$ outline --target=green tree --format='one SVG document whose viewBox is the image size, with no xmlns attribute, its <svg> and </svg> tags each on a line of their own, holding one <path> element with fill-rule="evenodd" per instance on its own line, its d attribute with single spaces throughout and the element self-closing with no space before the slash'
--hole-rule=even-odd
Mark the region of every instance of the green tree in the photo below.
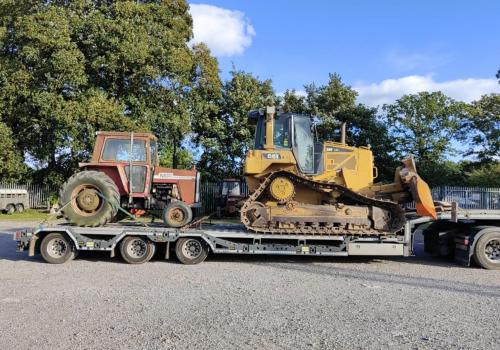
<svg viewBox="0 0 500 350">
<path fill-rule="evenodd" d="M 173 156 L 174 151 L 173 149 L 173 145 L 170 145 L 163 148 L 159 153 L 159 162 L 160 166 L 170 168 L 174 168 L 174 164 L 173 163 L 174 159 L 176 160 L 176 164 L 175 168 L 181 169 L 191 169 L 194 164 L 194 159 L 193 155 L 187 147 L 181 146 L 176 149 L 177 154 L 176 157 Z"/>
<path fill-rule="evenodd" d="M 214 80 L 213 71 L 204 68 L 216 62 L 202 45 L 191 48 L 188 44 L 192 36 L 192 21 L 187 3 L 181 0 L 145 1 L 108 1 L 86 0 L 65 1 L 61 0 L 48 1 L 20 0 L 0 3 L 0 100 L 3 107 L 0 116 L 12 130 L 16 147 L 40 165 L 49 176 L 43 178 L 52 182 L 59 182 L 72 171 L 72 167 L 90 151 L 95 131 L 99 129 L 152 131 L 159 135 L 160 146 L 174 148 L 172 165 L 176 164 L 176 149 L 191 130 L 192 111 L 200 112 L 199 88 L 210 89 L 212 85 L 204 82 Z"/>
<path fill-rule="evenodd" d="M 305 86 L 307 95 L 306 101 L 307 103 L 307 109 L 309 113 L 320 117 L 321 122 L 318 126 L 318 131 L 320 139 L 324 140 L 339 141 L 339 130 L 340 122 L 349 120 L 349 116 L 351 112 L 355 107 L 357 92 L 347 85 L 343 83 L 339 74 L 329 74 L 329 80 L 327 85 L 321 86 L 317 86 L 313 83 Z"/>
<path fill-rule="evenodd" d="M 484 164 L 471 170 L 471 171 L 466 173 L 467 179 L 467 185 L 472 186 L 494 188 L 500 188 L 500 162 L 495 161 L 490 163 Z"/>
<path fill-rule="evenodd" d="M 318 130 L 321 140 L 340 141 L 340 122 L 347 121 L 347 143 L 354 146 L 365 146 L 370 145 L 374 154 L 375 162 L 379 170 L 379 181 L 392 181 L 394 174 L 394 170 L 398 163 L 394 156 L 395 150 L 386 125 L 382 119 L 377 115 L 378 111 L 376 108 L 370 108 L 361 104 L 355 105 L 357 92 L 347 85 L 343 83 L 341 77 L 337 74 L 330 74 L 328 84 L 324 86 L 318 86 L 313 83 L 305 86 L 306 97 L 298 96 L 294 90 L 287 90 L 283 97 L 283 109 L 288 112 L 306 113 L 318 116 L 319 120 Z"/>
<path fill-rule="evenodd" d="M 225 177 L 239 177 L 241 173 L 241 166 L 245 155 L 253 142 L 254 126 L 248 124 L 247 115 L 249 111 L 264 106 L 270 98 L 274 98 L 274 94 L 270 80 L 261 80 L 249 73 L 232 69 L 230 79 L 223 84 L 221 96 L 217 108 L 208 113 L 202 118 L 197 119 L 194 129 L 195 133 L 194 142 L 203 149 L 203 153 L 198 163 L 197 167 L 203 172 L 204 178 L 219 180 Z"/>
<path fill-rule="evenodd" d="M 306 97 L 297 94 L 296 90 L 289 90 L 287 89 L 283 96 L 283 104 L 282 108 L 284 112 L 303 113 L 307 113 L 308 111 L 306 101 Z"/>
<path fill-rule="evenodd" d="M 22 175 L 26 173 L 26 169 L 21 156 L 14 147 L 13 139 L 11 130 L 4 123 L 0 121 L 0 182 L 5 181 L 15 181 L 20 179 Z"/>
<path fill-rule="evenodd" d="M 461 120 L 467 108 L 466 103 L 458 102 L 448 97 L 441 92 L 421 92 L 417 94 L 405 95 L 397 100 L 394 104 L 384 105 L 383 109 L 387 113 L 387 117 L 397 150 L 403 154 L 413 154 L 418 161 L 441 161 L 448 153 L 453 152 L 452 141 L 456 136 L 461 127 Z"/>
<path fill-rule="evenodd" d="M 417 94 L 405 95 L 392 104 L 384 105 L 383 109 L 387 114 L 387 119 L 390 126 L 390 131 L 398 156 L 410 154 L 414 156 L 417 162 L 417 167 L 421 176 L 428 181 L 431 186 L 436 185 L 436 181 L 432 180 L 436 171 L 442 167 L 443 162 L 447 156 L 455 152 L 452 141 L 457 139 L 462 124 L 461 121 L 467 110 L 467 105 L 462 102 L 458 102 L 448 97 L 441 92 L 421 92 Z M 446 181 L 445 174 L 436 174 L 439 179 Z"/>
<path fill-rule="evenodd" d="M 475 155 L 482 162 L 490 161 L 496 158 L 500 157 L 500 94 L 483 95 L 480 100 L 472 102 L 470 111 L 464 119 L 465 129 L 465 138 L 471 146 L 467 151 L 465 155 Z"/>
</svg>

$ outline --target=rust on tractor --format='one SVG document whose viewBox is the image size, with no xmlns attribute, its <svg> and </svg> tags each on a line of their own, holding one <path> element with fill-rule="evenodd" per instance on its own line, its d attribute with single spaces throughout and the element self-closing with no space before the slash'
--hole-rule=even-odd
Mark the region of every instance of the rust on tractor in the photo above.
<svg viewBox="0 0 500 350">
<path fill-rule="evenodd" d="M 65 210 L 66 217 L 75 223 L 85 226 L 100 226 L 112 220 L 117 214 L 117 207 L 121 206 L 128 209 L 141 210 L 162 210 L 172 201 L 182 201 L 190 208 L 199 204 L 199 174 L 195 168 L 189 169 L 174 169 L 159 166 L 158 151 L 158 141 L 154 134 L 107 131 L 98 131 L 96 136 L 92 158 L 87 162 L 79 163 L 80 172 L 70 178 L 61 191 L 61 197 L 71 202 L 71 206 Z M 110 200 L 114 203 L 104 203 Z"/>
</svg>

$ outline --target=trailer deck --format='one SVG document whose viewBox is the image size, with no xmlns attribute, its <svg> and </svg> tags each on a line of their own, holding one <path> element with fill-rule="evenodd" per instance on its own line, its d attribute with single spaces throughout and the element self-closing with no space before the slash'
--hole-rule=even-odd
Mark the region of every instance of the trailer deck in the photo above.
<svg viewBox="0 0 500 350">
<path fill-rule="evenodd" d="M 81 227 L 65 224 L 40 226 L 31 230 L 19 231 L 14 234 L 18 251 L 27 249 L 30 255 L 41 253 L 44 259 L 54 263 L 63 262 L 72 258 L 69 249 L 76 255 L 79 251 L 109 251 L 111 257 L 115 257 L 117 248 L 127 262 L 140 263 L 148 261 L 153 255 L 157 247 L 165 246 L 165 258 L 169 259 L 173 250 L 182 263 L 198 263 L 204 260 L 209 253 L 289 255 L 336 256 L 412 256 L 414 234 L 418 228 L 426 233 L 440 236 L 439 230 L 429 230 L 428 227 L 436 227 L 437 223 L 454 229 L 453 238 L 455 242 L 456 261 L 464 265 L 470 265 L 476 243 L 483 234 L 492 231 L 499 232 L 500 211 L 484 210 L 455 211 L 440 213 L 437 221 L 431 222 L 430 218 L 409 216 L 403 230 L 398 235 L 384 236 L 318 235 L 296 235 L 262 234 L 249 231 L 239 224 L 218 224 L 200 223 L 198 227 L 178 229 L 164 227 L 160 224 L 121 223 L 94 228 Z M 47 248 L 41 244 L 48 235 L 54 236 L 52 246 Z M 479 224 L 483 225 L 478 231 Z M 458 226 L 463 229 L 457 231 Z"/>
</svg>

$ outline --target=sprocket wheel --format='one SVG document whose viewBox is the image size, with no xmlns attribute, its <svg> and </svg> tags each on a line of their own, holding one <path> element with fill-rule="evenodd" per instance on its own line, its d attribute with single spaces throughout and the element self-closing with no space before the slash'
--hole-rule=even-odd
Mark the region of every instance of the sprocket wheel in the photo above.
<svg viewBox="0 0 500 350">
<path fill-rule="evenodd" d="M 295 193 L 295 187 L 292 181 L 284 176 L 279 176 L 273 179 L 269 187 L 269 192 L 271 196 L 279 202 L 282 203 L 290 200 L 294 197 Z"/>
</svg>

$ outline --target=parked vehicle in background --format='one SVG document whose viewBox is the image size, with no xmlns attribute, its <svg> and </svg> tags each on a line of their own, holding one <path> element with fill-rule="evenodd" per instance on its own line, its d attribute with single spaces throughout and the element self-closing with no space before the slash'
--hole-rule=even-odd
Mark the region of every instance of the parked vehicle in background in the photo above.
<svg viewBox="0 0 500 350">
<path fill-rule="evenodd" d="M 222 183 L 220 184 L 219 191 L 216 195 L 216 208 L 218 217 L 229 216 L 233 216 L 238 214 L 242 204 L 242 201 L 245 197 L 242 187 L 242 181 L 236 179 L 232 179 L 224 179 Z"/>
<path fill-rule="evenodd" d="M 0 189 L 0 211 L 6 212 L 8 214 L 12 214 L 15 212 L 22 212 L 29 207 L 29 195 L 27 190 L 19 189 Z"/>
</svg>

